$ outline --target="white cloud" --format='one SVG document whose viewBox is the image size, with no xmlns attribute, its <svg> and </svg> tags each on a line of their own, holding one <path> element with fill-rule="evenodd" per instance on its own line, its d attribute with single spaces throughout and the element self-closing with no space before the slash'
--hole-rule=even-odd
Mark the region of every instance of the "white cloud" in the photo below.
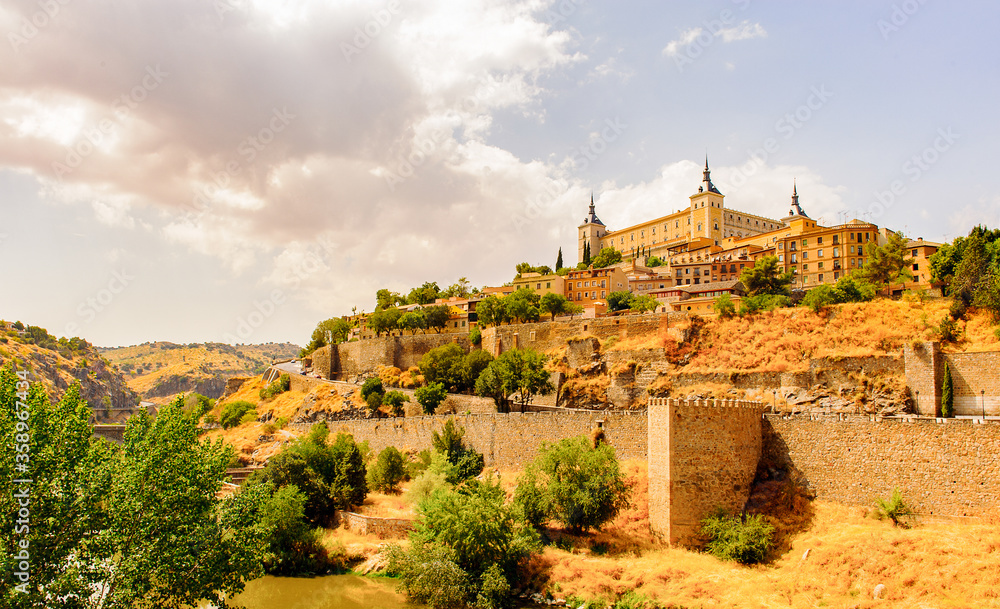
<svg viewBox="0 0 1000 609">
<path fill-rule="evenodd" d="M 734 27 L 720 30 L 719 35 L 723 41 L 727 43 L 735 41 L 767 37 L 767 33 L 763 27 L 758 23 L 751 23 L 747 20 Z"/>
<path fill-rule="evenodd" d="M 668 43 L 664 48 L 662 52 L 664 55 L 673 57 L 679 54 L 681 50 L 692 44 L 704 31 L 701 27 L 696 27 L 684 31 L 679 38 Z"/>
<path fill-rule="evenodd" d="M 729 28 L 722 28 L 715 32 L 696 27 L 683 31 L 678 38 L 669 42 L 662 50 L 662 54 L 669 57 L 676 57 L 697 41 L 701 47 L 708 47 L 715 39 L 720 39 L 725 43 L 751 39 L 767 37 L 767 31 L 758 23 L 752 23 L 748 21 L 744 21 L 737 25 Z"/>
</svg>

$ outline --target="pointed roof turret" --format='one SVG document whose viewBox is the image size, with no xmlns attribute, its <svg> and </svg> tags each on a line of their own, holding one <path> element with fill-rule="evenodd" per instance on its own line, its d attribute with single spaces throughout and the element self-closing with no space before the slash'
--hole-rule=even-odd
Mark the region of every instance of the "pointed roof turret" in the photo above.
<svg viewBox="0 0 1000 609">
<path fill-rule="evenodd" d="M 703 181 L 698 190 L 699 193 L 706 192 L 710 192 L 718 194 L 722 194 L 714 185 L 711 180 L 708 157 L 706 153 L 705 166 L 703 173 Z"/>
<path fill-rule="evenodd" d="M 594 195 L 592 195 L 588 213 L 589 214 L 585 217 L 584 224 L 596 224 L 604 226 L 604 223 L 596 216 L 595 209 Z"/>
<path fill-rule="evenodd" d="M 797 191 L 797 186 L 795 181 L 793 178 L 793 193 L 791 199 L 792 204 L 787 219 L 797 217 L 809 217 L 804 212 L 800 206 Z"/>
</svg>

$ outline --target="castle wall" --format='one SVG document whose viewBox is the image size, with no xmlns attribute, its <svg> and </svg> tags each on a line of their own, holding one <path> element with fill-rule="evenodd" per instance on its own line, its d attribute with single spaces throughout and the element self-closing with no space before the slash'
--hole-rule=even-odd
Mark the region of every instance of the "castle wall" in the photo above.
<svg viewBox="0 0 1000 609">
<path fill-rule="evenodd" d="M 700 546 L 698 531 L 701 520 L 720 507 L 730 513 L 740 513 L 748 499 L 761 453 L 761 414 L 765 406 L 759 403 L 730 400 L 683 400 L 652 398 L 649 405 L 649 511 L 651 528 L 674 545 Z"/>
<path fill-rule="evenodd" d="M 344 379 L 350 376 L 374 373 L 380 365 L 390 365 L 405 370 L 418 364 L 423 355 L 432 349 L 450 343 L 458 343 L 467 353 L 472 347 L 467 334 L 445 333 L 430 333 L 402 336 L 386 336 L 358 341 L 340 343 L 336 346 L 336 355 L 332 357 L 327 347 L 316 351 L 313 356 L 313 369 L 328 378 Z"/>
<path fill-rule="evenodd" d="M 1000 511 L 1000 424 L 992 422 L 981 424 L 972 420 L 904 418 L 878 420 L 863 415 L 804 415 L 789 417 L 768 414 L 763 417 L 763 457 L 765 462 L 779 466 L 792 466 L 801 472 L 806 482 L 819 498 L 852 505 L 870 506 L 876 498 L 888 496 L 897 487 L 916 511 L 923 514 L 970 516 L 997 515 Z"/>
<path fill-rule="evenodd" d="M 949 367 L 953 377 L 954 415 L 981 416 L 984 412 L 988 416 L 1000 415 L 1000 360 L 1000 351 L 973 353 L 942 353 L 938 342 L 928 342 L 904 345 L 905 372 L 909 389 L 916 399 L 918 414 L 934 416 L 940 412 L 941 389 L 943 384 L 945 362 Z"/>
</svg>

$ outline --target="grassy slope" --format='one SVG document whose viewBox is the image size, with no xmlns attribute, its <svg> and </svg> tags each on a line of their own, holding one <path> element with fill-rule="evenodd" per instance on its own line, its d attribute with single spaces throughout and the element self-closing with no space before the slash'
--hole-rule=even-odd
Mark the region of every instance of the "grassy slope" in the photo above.
<svg viewBox="0 0 1000 609">
<path fill-rule="evenodd" d="M 903 345 L 914 340 L 934 339 L 933 329 L 947 313 L 950 301 L 943 299 L 920 300 L 909 298 L 897 301 L 881 299 L 868 303 L 854 303 L 835 306 L 818 315 L 804 307 L 774 310 L 743 318 L 722 319 L 706 318 L 691 358 L 683 370 L 687 372 L 771 371 L 807 371 L 810 358 L 890 355 L 899 357 Z M 990 319 L 985 313 L 972 313 L 969 320 L 958 323 L 964 329 L 965 339 L 958 344 L 946 346 L 945 351 L 971 351 L 994 350 L 999 347 Z M 663 335 L 630 338 L 616 342 L 610 349 L 614 351 L 664 346 L 669 352 L 676 349 L 676 343 Z"/>
<path fill-rule="evenodd" d="M 259 373 L 274 360 L 296 357 L 301 347 L 290 344 L 239 345 L 235 347 L 210 343 L 185 345 L 159 342 L 127 347 L 103 349 L 103 354 L 125 374 L 130 388 L 144 396 L 160 384 L 174 377 L 184 377 L 193 381 L 238 376 L 251 376 Z M 157 398 L 153 401 L 164 402 L 171 400 L 172 396 Z"/>
</svg>

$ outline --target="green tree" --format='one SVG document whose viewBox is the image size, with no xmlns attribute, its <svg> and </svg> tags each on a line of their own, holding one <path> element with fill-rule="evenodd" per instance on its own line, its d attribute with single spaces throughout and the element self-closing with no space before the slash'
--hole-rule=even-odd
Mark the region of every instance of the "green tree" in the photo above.
<svg viewBox="0 0 1000 609">
<path fill-rule="evenodd" d="M 647 258 L 646 265 L 647 267 L 652 268 L 665 265 L 666 264 L 663 260 L 656 256 L 651 256 Z"/>
<path fill-rule="evenodd" d="M 320 348 L 329 344 L 336 344 L 346 340 L 351 328 L 351 324 L 347 321 L 338 317 L 334 317 L 318 323 L 311 336 L 311 340 L 301 352 L 302 357 L 307 355 Z"/>
<path fill-rule="evenodd" d="M 465 432 L 464 428 L 456 424 L 450 417 L 443 426 L 440 434 L 436 431 L 432 431 L 432 445 L 437 453 L 444 455 L 445 459 L 452 467 L 443 472 L 448 482 L 452 484 L 458 484 L 464 481 L 478 476 L 484 468 L 484 459 L 482 454 L 465 446 L 463 439 Z"/>
<path fill-rule="evenodd" d="M 492 295 L 483 299 L 477 304 L 476 311 L 479 325 L 483 327 L 497 326 L 510 321 L 507 315 L 507 311 L 503 298 Z"/>
<path fill-rule="evenodd" d="M 272 483 L 248 482 L 235 494 L 225 500 L 222 507 L 223 518 L 244 523 L 258 523 L 259 539 L 265 540 L 264 570 L 271 575 L 317 575 L 327 572 L 333 565 L 316 529 L 310 527 L 305 517 L 306 496 L 292 484 L 276 490 Z"/>
<path fill-rule="evenodd" d="M 835 302 L 839 303 L 858 302 L 866 302 L 874 299 L 877 293 L 877 287 L 854 274 L 844 276 L 838 280 L 834 287 Z"/>
<path fill-rule="evenodd" d="M 476 593 L 476 588 L 471 585 L 468 573 L 461 569 L 456 562 L 456 552 L 443 544 L 431 543 L 412 543 L 409 549 L 405 550 L 397 545 L 389 546 L 387 553 L 388 557 L 387 574 L 399 577 L 400 588 L 412 602 L 428 605 L 434 609 L 465 609 L 471 596 Z"/>
<path fill-rule="evenodd" d="M 494 359 L 490 353 L 481 349 L 473 349 L 462 359 L 460 389 L 464 391 L 473 391 L 477 380 L 480 375 L 489 365 Z"/>
<path fill-rule="evenodd" d="M 368 487 L 372 490 L 389 493 L 397 491 L 400 483 L 406 477 L 405 461 L 401 453 L 394 446 L 389 446 L 380 452 L 373 467 L 368 471 L 367 480 Z"/>
<path fill-rule="evenodd" d="M 561 294 L 550 292 L 541 296 L 539 303 L 539 311 L 543 313 L 547 313 L 551 315 L 553 321 L 555 316 L 563 314 L 569 301 Z"/>
<path fill-rule="evenodd" d="M 448 305 L 437 305 L 424 307 L 424 315 L 426 322 L 426 328 L 433 329 L 438 333 L 447 326 L 448 320 L 450 315 L 450 311 Z"/>
<path fill-rule="evenodd" d="M 391 308 L 399 304 L 404 304 L 405 298 L 398 293 L 383 288 L 377 291 L 376 296 L 376 311 Z"/>
<path fill-rule="evenodd" d="M 621 252 L 613 248 L 602 248 L 596 257 L 593 258 L 592 262 L 593 268 L 604 268 L 612 266 L 621 262 L 622 258 Z"/>
<path fill-rule="evenodd" d="M 506 312 L 506 318 L 524 323 L 524 322 L 539 321 L 539 305 L 540 298 L 538 294 L 531 290 L 526 288 L 521 288 L 503 299 Z"/>
<path fill-rule="evenodd" d="M 588 268 L 591 264 L 591 252 L 590 243 L 586 242 L 584 246 L 584 254 L 582 262 L 580 263 L 584 269 Z"/>
<path fill-rule="evenodd" d="M 743 518 L 731 516 L 720 510 L 702 521 L 701 526 L 702 533 L 710 539 L 705 550 L 720 559 L 734 561 L 744 564 L 762 563 L 773 544 L 774 528 L 762 515 L 750 515 Z"/>
<path fill-rule="evenodd" d="M 409 401 L 408 397 L 403 392 L 393 390 L 386 393 L 382 399 L 382 402 L 386 405 L 390 407 L 391 414 L 396 417 L 403 416 L 404 412 L 403 404 Z"/>
<path fill-rule="evenodd" d="M 562 269 L 564 264 L 563 261 L 563 256 L 562 252 L 561 247 L 559 247 L 556 261 L 555 265 L 555 269 L 557 272 Z"/>
<path fill-rule="evenodd" d="M 220 424 L 225 430 L 239 425 L 245 415 L 250 412 L 255 412 L 255 408 L 253 404 L 244 400 L 237 400 L 223 405 L 220 417 Z"/>
<path fill-rule="evenodd" d="M 425 329 L 427 326 L 427 322 L 423 313 L 423 312 L 418 309 L 416 310 L 407 312 L 401 315 L 397 323 L 400 330 L 408 330 L 414 334 L 419 329 Z"/>
<path fill-rule="evenodd" d="M 381 407 L 385 391 L 380 377 L 372 377 L 365 380 L 361 388 L 360 395 L 365 402 L 370 413 L 373 414 Z"/>
<path fill-rule="evenodd" d="M 433 415 L 440 404 L 447 396 L 446 387 L 441 383 L 431 383 L 423 387 L 418 388 L 415 392 L 415 398 L 427 415 Z"/>
<path fill-rule="evenodd" d="M 721 319 L 727 319 L 733 317 L 735 314 L 735 306 L 729 293 L 725 293 L 716 298 L 713 304 L 713 308 Z"/>
<path fill-rule="evenodd" d="M 598 528 L 614 519 L 618 513 L 628 505 L 629 487 L 620 469 L 612 447 L 604 442 L 595 447 L 588 437 L 581 436 L 562 440 L 555 444 L 544 444 L 534 462 L 528 466 L 515 491 L 515 500 L 533 524 L 538 525 L 549 519 L 555 520 L 576 531 Z"/>
<path fill-rule="evenodd" d="M 906 257 L 907 251 L 906 246 L 907 242 L 901 233 L 892 233 L 884 246 L 879 246 L 874 242 L 868 242 L 865 253 L 866 257 L 864 265 L 858 272 L 860 277 L 879 287 L 885 286 L 887 290 L 892 283 L 914 279 L 911 270 L 914 259 Z"/>
<path fill-rule="evenodd" d="M 617 311 L 625 310 L 631 307 L 633 296 L 629 291 L 616 291 L 608 294 L 606 301 L 607 302 L 608 310 L 612 312 Z"/>
<path fill-rule="evenodd" d="M 473 327 L 469 333 L 469 340 L 471 344 L 477 346 L 481 344 L 482 339 L 482 335 L 478 325 Z"/>
<path fill-rule="evenodd" d="M 406 299 L 408 304 L 418 304 L 420 305 L 433 304 L 436 299 L 440 297 L 440 290 L 436 282 L 425 282 L 420 288 L 412 288 Z"/>
<path fill-rule="evenodd" d="M 953 382 L 952 376 L 949 365 L 945 361 L 944 374 L 942 385 L 941 403 L 940 408 L 942 417 L 946 418 L 950 418 L 954 416 L 954 405 Z"/>
<path fill-rule="evenodd" d="M 449 343 L 429 350 L 421 359 L 418 365 L 426 383 L 441 383 L 447 388 L 459 389 L 463 384 L 463 364 L 466 353 L 462 347 L 455 343 Z"/>
<path fill-rule="evenodd" d="M 740 279 L 744 286 L 748 296 L 771 295 L 788 295 L 792 277 L 791 273 L 781 273 L 778 267 L 778 260 L 776 256 L 765 256 L 755 261 L 754 267 L 743 269 Z"/>
<path fill-rule="evenodd" d="M 661 304 L 654 298 L 646 293 L 633 298 L 629 307 L 630 310 L 642 313 L 655 310 Z"/>
<path fill-rule="evenodd" d="M 548 373 L 544 368 L 545 356 L 531 349 L 514 349 L 505 352 L 491 362 L 478 378 L 475 388 L 477 395 L 493 398 L 499 412 L 510 412 L 512 400 L 523 409 L 534 395 L 547 393 L 553 390 Z"/>
<path fill-rule="evenodd" d="M 827 284 L 823 284 L 813 288 L 808 291 L 802 301 L 802 305 L 810 308 L 813 312 L 818 314 L 823 311 L 829 306 L 837 302 L 837 296 L 834 288 Z"/>
<path fill-rule="evenodd" d="M 398 328 L 398 322 L 402 315 L 401 310 L 396 308 L 390 308 L 382 310 L 378 310 L 370 314 L 367 319 L 367 324 L 369 329 L 375 332 L 377 337 L 383 333 L 387 334 Z"/>
<path fill-rule="evenodd" d="M 468 298 L 471 294 L 471 285 L 466 277 L 462 277 L 454 284 L 453 284 L 441 294 L 441 297 L 449 297 Z"/>
</svg>

